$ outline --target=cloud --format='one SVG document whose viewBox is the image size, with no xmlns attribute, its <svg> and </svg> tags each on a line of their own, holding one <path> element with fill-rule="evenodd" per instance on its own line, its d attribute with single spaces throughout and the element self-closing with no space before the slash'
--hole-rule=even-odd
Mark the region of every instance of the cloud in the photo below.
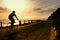
<svg viewBox="0 0 60 40">
<path fill-rule="evenodd" d="M 54 5 L 58 3 L 60 4 L 60 1 L 58 0 L 40 0 L 36 1 L 36 3 L 39 7 L 39 4 L 41 6 L 42 5 L 47 7 L 48 6 Z"/>
<path fill-rule="evenodd" d="M 47 7 L 51 7 L 52 5 L 56 5 L 56 6 L 53 7 L 59 7 L 60 6 L 60 0 L 31 0 L 31 1 L 36 7 L 40 7 L 40 8 L 47 8 Z M 57 4 L 57 5 L 56 5 Z"/>
<path fill-rule="evenodd" d="M 39 13 L 43 14 L 41 13 L 49 14 L 47 13 L 51 14 L 51 12 L 54 12 L 60 5 L 60 0 L 30 0 L 31 3 L 34 4 L 35 8 L 34 6 L 33 11 L 34 12 L 41 14 Z"/>
<path fill-rule="evenodd" d="M 34 12 L 41 13 L 52 12 L 57 9 L 52 8 L 48 8 L 42 9 L 44 8 L 37 8 L 33 10 L 36 11 Z"/>
<path fill-rule="evenodd" d="M 6 8 L 0 7 L 0 13 L 4 13 L 8 11 L 8 9 Z"/>
<path fill-rule="evenodd" d="M 43 10 L 39 11 L 42 13 L 47 12 L 52 12 L 56 9 L 49 9 L 47 10 Z"/>
</svg>

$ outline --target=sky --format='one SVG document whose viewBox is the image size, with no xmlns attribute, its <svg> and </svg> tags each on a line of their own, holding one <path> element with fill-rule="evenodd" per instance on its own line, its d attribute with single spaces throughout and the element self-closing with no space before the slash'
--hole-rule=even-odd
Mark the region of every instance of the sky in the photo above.
<svg viewBox="0 0 60 40">
<path fill-rule="evenodd" d="M 17 15 L 19 19 L 32 19 L 30 20 L 35 19 L 33 20 L 37 19 L 35 20 L 40 19 L 47 19 L 51 14 L 53 12 L 59 7 L 60 7 L 60 0 L 26 0 L 24 1 L 27 1 L 26 8 L 28 9 L 23 9 L 23 12 L 22 9 L 19 10 L 19 11 L 20 12 L 15 14 Z M 4 0 L 0 0 L 0 22 L 3 18 L 3 20 L 8 19 L 8 16 L 10 12 L 9 6 L 8 8 L 4 2 Z M 15 4 L 18 6 L 22 4 L 23 2 L 24 0 L 23 1 L 22 0 L 21 4 Z M 23 6 L 21 8 L 23 7 L 24 5 L 23 3 Z M 15 1 L 16 1 L 17 0 L 15 0 Z M 18 3 L 18 0 L 17 1 Z M 30 7 L 29 8 L 29 6 L 30 6 Z"/>
</svg>

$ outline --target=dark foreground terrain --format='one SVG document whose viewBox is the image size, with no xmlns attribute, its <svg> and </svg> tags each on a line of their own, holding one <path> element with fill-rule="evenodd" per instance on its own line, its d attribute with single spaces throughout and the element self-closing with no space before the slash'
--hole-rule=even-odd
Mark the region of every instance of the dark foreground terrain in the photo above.
<svg viewBox="0 0 60 40">
<path fill-rule="evenodd" d="M 5 28 L 1 29 L 0 30 L 0 40 L 53 40 L 54 36 L 53 33 L 55 32 L 52 31 L 52 27 L 50 22 L 43 22 L 41 23 L 37 23 L 26 25 L 22 26 L 24 25 L 20 26 L 14 27 L 14 29 Z"/>
</svg>

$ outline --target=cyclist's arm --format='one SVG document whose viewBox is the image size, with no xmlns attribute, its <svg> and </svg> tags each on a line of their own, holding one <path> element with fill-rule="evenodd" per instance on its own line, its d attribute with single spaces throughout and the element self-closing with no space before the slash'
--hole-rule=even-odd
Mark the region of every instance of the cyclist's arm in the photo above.
<svg viewBox="0 0 60 40">
<path fill-rule="evenodd" d="M 16 15 L 15 13 L 15 16 L 18 21 L 19 20 Z"/>
</svg>

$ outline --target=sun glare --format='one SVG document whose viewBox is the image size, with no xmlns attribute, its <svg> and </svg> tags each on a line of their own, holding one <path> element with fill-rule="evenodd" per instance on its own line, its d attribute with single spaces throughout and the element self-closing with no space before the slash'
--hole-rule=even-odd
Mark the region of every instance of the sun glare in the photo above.
<svg viewBox="0 0 60 40">
<path fill-rule="evenodd" d="M 27 0 L 4 0 L 4 2 L 7 8 L 11 9 L 12 10 L 25 10 L 29 8 L 30 6 L 31 8 L 31 6 Z"/>
<path fill-rule="evenodd" d="M 12 11 L 15 10 L 16 11 L 16 15 L 17 15 L 19 19 L 21 15 L 27 14 L 27 11 L 31 10 L 33 6 L 31 2 L 27 0 L 4 0 L 5 6 Z M 22 18 L 22 17 L 21 16 L 21 18 Z"/>
<path fill-rule="evenodd" d="M 29 11 L 35 6 L 28 0 L 4 0 L 5 6 L 12 11 L 15 10 L 16 12 L 17 17 L 21 20 L 22 18 L 22 20 L 26 18 L 28 19 L 28 17 L 25 17 L 27 15 L 29 14 Z M 23 18 L 22 16 L 23 16 L 24 16 Z"/>
</svg>

